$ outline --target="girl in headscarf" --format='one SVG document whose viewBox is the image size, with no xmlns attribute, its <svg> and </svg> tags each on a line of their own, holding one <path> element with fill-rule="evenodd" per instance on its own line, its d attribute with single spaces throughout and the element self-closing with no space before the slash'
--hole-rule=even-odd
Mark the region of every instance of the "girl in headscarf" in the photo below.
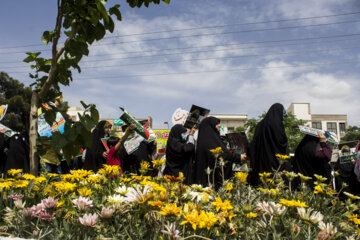
<svg viewBox="0 0 360 240">
<path fill-rule="evenodd" d="M 215 179 L 215 189 L 217 189 L 221 186 L 222 182 L 222 178 L 227 179 L 233 175 L 232 168 L 232 163 L 238 163 L 246 159 L 246 155 L 241 155 L 234 153 L 230 153 L 224 143 L 220 137 L 220 120 L 217 118 L 211 116 L 206 118 L 200 123 L 199 128 L 196 152 L 196 157 L 194 173 L 194 177 L 195 183 L 205 186 L 209 185 L 209 177 L 207 171 L 208 169 L 212 171 L 210 174 L 210 181 L 212 182 L 213 176 Z M 220 156 L 224 159 L 225 164 L 223 168 L 224 168 L 224 176 L 222 176 L 222 172 L 219 166 L 219 160 L 215 158 L 214 154 L 210 150 L 218 148 L 219 147 L 221 148 L 222 152 Z M 217 162 L 217 166 L 215 168 L 215 162 Z"/>
<path fill-rule="evenodd" d="M 187 129 L 179 124 L 174 125 L 170 132 L 166 148 L 166 166 L 163 174 L 179 177 L 179 172 L 182 172 L 184 176 L 184 181 L 182 182 L 188 185 L 192 183 L 192 161 L 194 157 L 195 151 L 195 141 L 193 135 L 195 131 L 195 127 L 191 129 L 189 135 L 186 135 Z"/>
<path fill-rule="evenodd" d="M 327 178 L 330 183 L 331 172 L 331 168 L 329 162 L 331 159 L 332 151 L 330 147 L 326 143 L 326 138 L 324 135 L 320 135 L 320 138 L 308 135 L 306 135 L 301 141 L 297 147 L 295 151 L 295 156 L 293 162 L 293 170 L 306 176 L 312 177 L 316 174 L 320 175 Z"/>
<path fill-rule="evenodd" d="M 279 168 L 279 162 L 275 154 L 280 154 L 284 155 L 288 153 L 287 143 L 288 142 L 283 122 L 284 117 L 287 115 L 283 105 L 276 103 L 271 106 L 266 115 L 258 124 L 256 127 L 253 139 L 250 145 L 249 151 L 250 157 L 250 164 L 252 171 L 250 175 L 250 183 L 254 186 L 258 185 L 259 181 L 259 173 L 267 172 L 271 172 Z"/>
<path fill-rule="evenodd" d="M 95 172 L 101 168 L 103 164 L 106 164 L 107 152 L 101 141 L 101 138 L 103 138 L 108 134 L 109 134 L 111 128 L 111 124 L 105 120 L 101 121 L 100 121 L 92 133 L 92 147 L 87 149 L 86 151 L 85 160 L 83 167 L 83 168 L 87 170 L 91 170 Z"/>
</svg>

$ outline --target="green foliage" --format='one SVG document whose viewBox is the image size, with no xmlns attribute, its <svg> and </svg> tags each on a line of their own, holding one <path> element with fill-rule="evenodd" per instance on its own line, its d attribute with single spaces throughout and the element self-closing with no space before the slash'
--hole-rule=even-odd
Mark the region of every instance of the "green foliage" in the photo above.
<svg viewBox="0 0 360 240">
<path fill-rule="evenodd" d="M 30 103 L 31 97 L 31 92 L 32 92 L 30 87 L 26 87 L 21 83 L 19 81 L 12 78 L 7 74 L 3 72 L 0 72 L 0 105 L 8 104 L 8 109 L 6 114 L 2 120 L 1 123 L 15 131 L 20 131 L 25 130 L 25 127 L 29 118 Z"/>
<path fill-rule="evenodd" d="M 290 153 L 294 153 L 297 146 L 300 142 L 304 135 L 295 127 L 298 125 L 303 125 L 306 123 L 302 120 L 300 120 L 295 117 L 292 113 L 288 113 L 288 117 L 284 119 L 284 124 L 285 130 L 288 140 L 288 145 L 289 151 Z M 252 118 L 247 121 L 244 126 L 237 127 L 234 131 L 235 132 L 244 132 L 249 126 L 250 128 L 250 132 L 248 138 L 251 143 L 257 124 L 265 117 L 266 113 L 265 111 L 261 116 L 258 117 L 258 119 Z"/>
<path fill-rule="evenodd" d="M 360 127 L 354 126 L 349 126 L 347 130 L 346 131 L 345 136 L 341 138 L 341 142 L 345 142 L 350 141 L 360 140 Z"/>
<path fill-rule="evenodd" d="M 73 81 L 72 70 L 77 70 L 80 74 L 81 70 L 79 63 L 83 56 L 89 55 L 89 46 L 95 41 L 99 41 L 105 36 L 106 32 L 113 32 L 115 27 L 112 15 L 119 21 L 123 20 L 119 8 L 119 3 L 106 9 L 105 5 L 108 1 L 100 0 L 58 0 L 58 11 L 54 30 L 50 31 L 45 31 L 41 39 L 46 45 L 52 42 L 52 56 L 48 59 L 42 57 L 40 52 L 33 53 L 29 52 L 23 62 L 31 63 L 31 67 L 36 73 L 28 75 L 36 81 L 31 86 L 36 90 L 33 105 L 38 106 L 42 103 L 47 103 L 54 102 L 57 97 L 61 95 L 60 85 L 67 86 Z M 56 133 L 52 136 L 52 141 L 53 147 L 57 150 L 62 150 L 67 159 L 77 154 L 81 147 L 91 145 L 91 130 L 99 120 L 99 114 L 94 105 L 89 105 L 83 104 L 89 113 L 79 117 L 81 121 L 73 123 L 67 120 L 64 134 Z M 52 124 L 56 116 L 56 112 L 60 111 L 64 115 L 68 106 L 64 107 L 53 107 L 49 110 L 45 111 L 45 118 L 48 124 Z M 126 0 L 131 7 L 140 7 L 144 4 L 147 8 L 150 3 L 160 4 L 160 0 Z M 35 145 L 37 133 L 30 131 L 30 139 L 31 147 Z M 66 36 L 64 43 L 61 47 L 57 46 L 62 33 Z M 36 118 L 30 118 L 31 126 L 35 125 Z M 32 110 L 31 116 L 35 116 L 35 106 Z M 32 167 L 32 171 L 36 172 L 36 168 Z M 31 152 L 32 159 L 36 156 Z M 169 3 L 169 0 L 163 0 L 164 2 Z"/>
</svg>

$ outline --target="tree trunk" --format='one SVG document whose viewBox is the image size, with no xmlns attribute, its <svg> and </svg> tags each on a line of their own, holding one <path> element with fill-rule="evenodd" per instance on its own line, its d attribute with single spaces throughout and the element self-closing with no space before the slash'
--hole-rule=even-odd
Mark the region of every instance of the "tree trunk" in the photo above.
<svg viewBox="0 0 360 240">
<path fill-rule="evenodd" d="M 36 145 L 38 137 L 38 123 L 37 125 L 38 118 L 39 98 L 39 94 L 35 91 L 33 91 L 31 99 L 30 118 L 30 130 L 29 134 L 30 150 L 30 173 L 36 176 L 38 174 L 39 168 L 39 159 L 38 157 Z"/>
</svg>

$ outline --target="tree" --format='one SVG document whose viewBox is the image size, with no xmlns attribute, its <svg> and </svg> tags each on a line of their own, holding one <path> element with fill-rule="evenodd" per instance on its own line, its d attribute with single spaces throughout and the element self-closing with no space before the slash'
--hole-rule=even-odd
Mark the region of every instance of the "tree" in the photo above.
<svg viewBox="0 0 360 240">
<path fill-rule="evenodd" d="M 287 116 L 284 120 L 284 124 L 285 130 L 288 140 L 288 146 L 290 153 L 294 153 L 297 146 L 300 142 L 304 135 L 296 128 L 296 126 L 305 124 L 305 121 L 297 119 L 292 113 L 288 113 L 288 118 Z M 252 118 L 247 121 L 244 125 L 239 127 L 234 130 L 234 132 L 245 131 L 250 125 L 250 130 L 248 138 L 250 143 L 251 142 L 255 131 L 256 125 L 265 117 L 266 113 L 265 111 L 261 116 L 258 117 L 258 119 Z"/>
<path fill-rule="evenodd" d="M 354 126 L 349 126 L 345 133 L 344 137 L 341 138 L 341 142 L 353 141 L 360 140 L 360 127 Z"/>
<path fill-rule="evenodd" d="M 8 104 L 7 112 L 2 121 L 3 124 L 8 127 L 15 131 L 19 132 L 25 129 L 26 124 L 28 124 L 30 107 L 30 103 L 31 95 L 32 91 L 30 87 L 26 87 L 21 83 L 19 81 L 12 78 L 5 72 L 0 72 L 0 105 Z"/>
<path fill-rule="evenodd" d="M 47 31 L 43 32 L 42 41 L 46 44 L 52 43 L 51 59 L 47 59 L 40 57 L 40 52 L 33 53 L 27 52 L 28 57 L 24 59 L 25 62 L 32 63 L 31 68 L 35 70 L 35 74 L 29 74 L 35 81 L 32 85 L 34 88 L 31 99 L 30 120 L 30 172 L 37 175 L 38 169 L 38 163 L 36 143 L 37 143 L 37 112 L 42 102 L 54 102 L 55 98 L 61 95 L 60 85 L 68 86 L 73 79 L 71 69 L 75 69 L 79 72 L 82 72 L 78 64 L 84 55 L 88 55 L 89 51 L 88 47 L 95 41 L 101 40 L 105 36 L 106 31 L 113 32 L 114 28 L 114 22 L 110 16 L 115 15 L 118 21 L 122 19 L 118 4 L 107 9 L 103 6 L 107 1 L 99 0 L 57 0 L 57 14 L 55 28 L 51 31 Z M 54 133 L 52 141 L 53 148 L 62 149 L 66 157 L 76 154 L 82 145 L 91 146 L 91 141 L 90 132 L 92 128 L 98 120 L 99 116 L 95 105 L 81 104 L 90 111 L 81 118 L 79 123 L 71 124 L 66 124 L 64 134 Z M 45 118 L 50 125 L 55 119 L 56 111 L 66 113 L 66 106 L 62 108 L 51 107 L 53 108 L 45 112 Z M 160 0 L 126 0 L 131 7 L 140 7 L 144 4 L 147 8 L 150 3 L 160 4 Z M 60 37 L 63 32 L 66 37 L 64 43 L 58 47 Z M 169 0 L 161 0 L 169 4 Z"/>
</svg>

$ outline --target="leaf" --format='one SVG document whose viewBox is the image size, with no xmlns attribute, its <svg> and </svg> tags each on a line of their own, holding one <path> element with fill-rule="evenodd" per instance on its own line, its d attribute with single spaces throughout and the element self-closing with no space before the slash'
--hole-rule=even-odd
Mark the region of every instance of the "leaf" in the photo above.
<svg viewBox="0 0 360 240">
<path fill-rule="evenodd" d="M 57 152 L 59 152 L 68 142 L 66 138 L 59 132 L 54 132 L 52 136 L 52 145 Z"/>
<path fill-rule="evenodd" d="M 170 4 L 170 0 L 161 0 L 164 2 L 168 4 Z"/>
<path fill-rule="evenodd" d="M 114 6 L 109 9 L 109 14 L 114 15 L 116 16 L 118 21 L 122 21 L 122 17 L 121 13 L 118 8 L 121 6 L 118 4 Z"/>
<path fill-rule="evenodd" d="M 94 122 L 98 122 L 99 120 L 99 113 L 95 106 L 96 105 L 92 106 L 90 110 L 91 114 L 91 116 Z"/>
<path fill-rule="evenodd" d="M 86 103 L 81 100 L 80 102 L 85 110 L 86 109 L 89 107 L 89 105 L 85 104 Z"/>
<path fill-rule="evenodd" d="M 30 53 L 32 52 L 27 52 L 25 53 L 29 56 L 27 57 L 26 57 L 23 61 L 27 63 L 31 62 L 36 60 L 36 59 L 41 53 L 42 52 Z"/>
<path fill-rule="evenodd" d="M 46 122 L 50 125 L 52 125 L 56 118 L 56 113 L 55 111 L 51 109 L 47 110 L 42 109 L 44 113 L 44 115 Z"/>
<path fill-rule="evenodd" d="M 114 28 L 114 23 L 112 19 L 113 18 L 109 18 L 109 21 L 104 23 L 105 28 L 109 30 L 111 32 L 113 32 Z"/>
<path fill-rule="evenodd" d="M 91 148 L 92 146 L 92 135 L 90 131 L 84 128 L 82 128 L 81 137 L 82 138 L 84 143 L 86 147 Z"/>
<path fill-rule="evenodd" d="M 99 22 L 96 26 L 95 35 L 96 33 L 96 40 L 99 40 L 103 38 L 106 32 L 104 26 L 100 23 Z"/>
<path fill-rule="evenodd" d="M 51 42 L 53 37 L 55 33 L 55 31 L 45 31 L 42 36 L 41 40 L 42 40 L 47 46 L 49 42 Z"/>
</svg>

